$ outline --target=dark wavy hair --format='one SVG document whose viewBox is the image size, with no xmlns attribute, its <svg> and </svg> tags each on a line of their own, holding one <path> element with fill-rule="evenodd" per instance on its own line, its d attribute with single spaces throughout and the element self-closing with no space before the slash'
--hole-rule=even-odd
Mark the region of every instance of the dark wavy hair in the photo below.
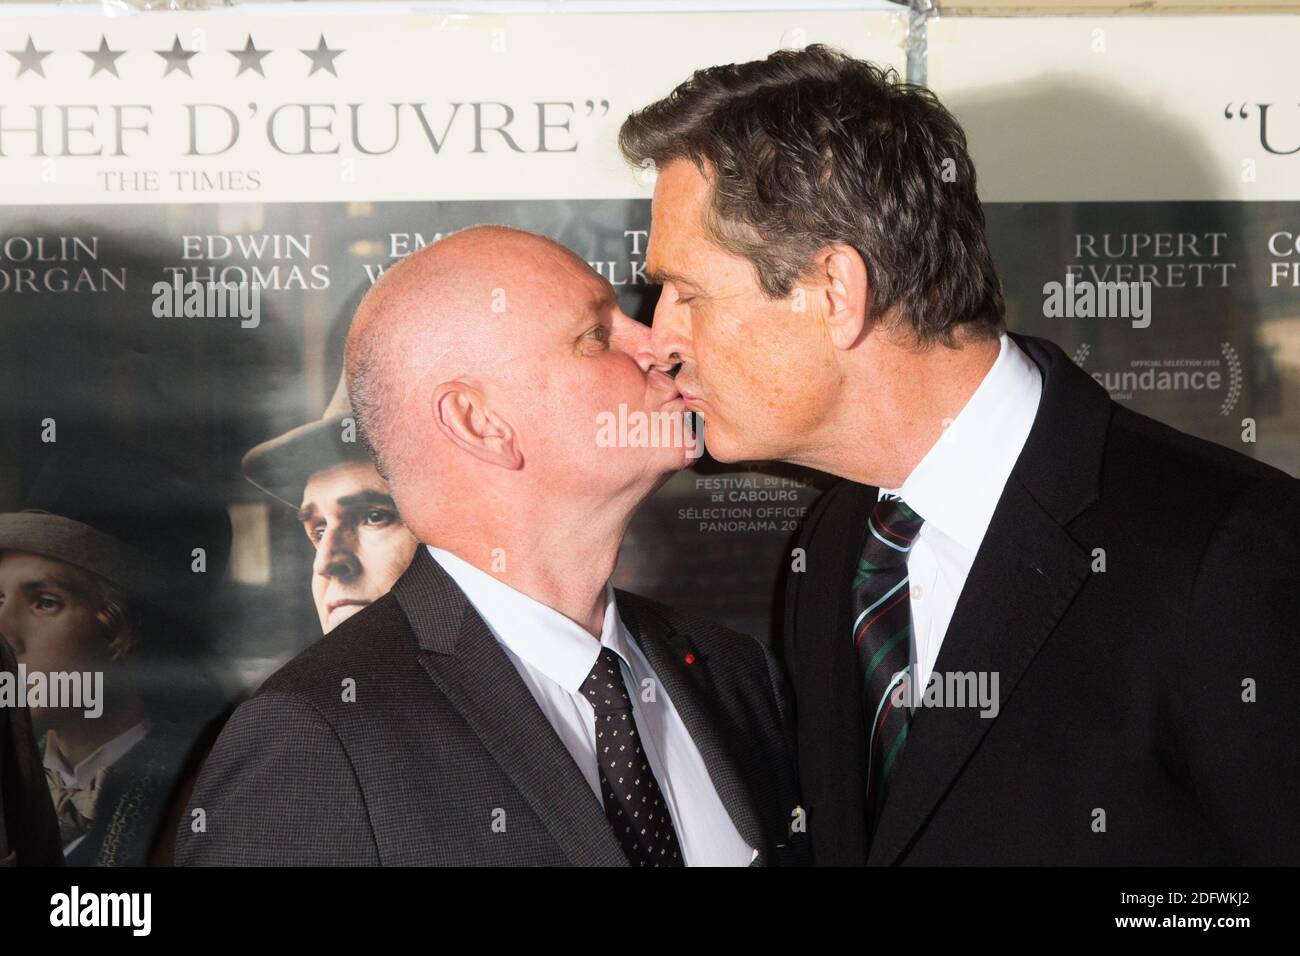
<svg viewBox="0 0 1300 956">
<path fill-rule="evenodd" d="M 870 282 L 869 321 L 878 322 L 885 317 L 910 325 L 919 343 L 955 344 L 958 330 L 967 338 L 995 337 L 1004 327 L 1004 299 L 985 236 L 985 220 L 963 129 L 928 89 L 903 82 L 893 69 L 885 70 L 820 44 L 799 51 L 781 50 L 762 60 L 698 70 L 668 96 L 632 114 L 622 125 L 618 142 L 625 158 L 634 165 L 663 167 L 677 159 L 690 159 L 712 183 L 712 201 L 703 226 L 718 245 L 751 261 L 763 292 L 770 298 L 786 297 L 817 251 L 833 241 L 850 245 L 864 258 Z"/>
</svg>

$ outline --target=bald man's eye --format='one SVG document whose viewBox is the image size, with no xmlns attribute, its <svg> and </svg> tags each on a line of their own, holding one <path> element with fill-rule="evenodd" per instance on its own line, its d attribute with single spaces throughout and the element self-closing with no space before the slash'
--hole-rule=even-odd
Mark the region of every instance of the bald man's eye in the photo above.
<svg viewBox="0 0 1300 956">
<path fill-rule="evenodd" d="M 612 332 L 608 326 L 601 324 L 590 330 L 587 334 L 587 338 L 593 339 L 605 346 L 609 344 Z"/>
</svg>

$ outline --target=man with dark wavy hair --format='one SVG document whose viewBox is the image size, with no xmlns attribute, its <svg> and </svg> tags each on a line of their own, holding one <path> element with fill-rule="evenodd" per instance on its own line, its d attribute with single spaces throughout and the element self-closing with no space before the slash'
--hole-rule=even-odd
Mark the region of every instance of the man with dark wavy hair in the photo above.
<svg viewBox="0 0 1300 956">
<path fill-rule="evenodd" d="M 963 130 L 932 94 L 868 63 L 816 46 L 696 72 L 668 96 L 627 118 L 619 142 L 629 162 L 657 170 L 646 275 L 662 285 L 651 340 L 657 361 L 672 366 L 687 406 L 705 420 L 708 449 L 723 461 L 780 459 L 840 476 L 806 520 L 786 595 L 785 656 L 796 694 L 799 766 L 815 863 L 1197 864 L 1300 861 L 1299 756 L 1300 643 L 1295 635 L 1300 497 L 1292 477 L 1119 407 L 1053 343 L 1004 332 L 1004 306 Z"/>
</svg>

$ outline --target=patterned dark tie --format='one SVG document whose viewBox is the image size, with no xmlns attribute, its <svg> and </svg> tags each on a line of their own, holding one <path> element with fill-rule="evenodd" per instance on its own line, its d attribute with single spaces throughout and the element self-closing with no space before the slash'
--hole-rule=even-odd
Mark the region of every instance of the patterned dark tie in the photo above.
<svg viewBox="0 0 1300 956">
<path fill-rule="evenodd" d="M 912 677 L 912 629 L 907 564 L 907 556 L 924 521 L 900 499 L 889 498 L 878 501 L 869 519 L 866 540 L 852 587 L 854 641 L 862 682 L 862 703 L 868 755 L 867 796 L 869 832 L 873 832 L 886 796 L 889 779 L 905 743 L 911 718 L 908 702 Z"/>
<path fill-rule="evenodd" d="M 684 862 L 670 812 L 644 752 L 635 723 L 632 705 L 620 668 L 620 657 L 611 649 L 602 647 L 599 657 L 581 688 L 594 708 L 599 777 L 606 815 L 625 854 L 634 866 L 683 866 Z"/>
</svg>

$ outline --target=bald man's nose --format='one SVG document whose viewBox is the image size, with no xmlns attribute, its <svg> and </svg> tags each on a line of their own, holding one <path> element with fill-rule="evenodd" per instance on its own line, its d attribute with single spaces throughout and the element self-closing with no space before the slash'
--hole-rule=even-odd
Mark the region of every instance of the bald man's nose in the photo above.
<svg viewBox="0 0 1300 956">
<path fill-rule="evenodd" d="M 650 331 L 647 326 L 619 311 L 614 320 L 615 332 L 621 348 L 635 360 L 643 372 L 647 373 L 655 366 L 656 362 L 650 346 Z"/>
</svg>

